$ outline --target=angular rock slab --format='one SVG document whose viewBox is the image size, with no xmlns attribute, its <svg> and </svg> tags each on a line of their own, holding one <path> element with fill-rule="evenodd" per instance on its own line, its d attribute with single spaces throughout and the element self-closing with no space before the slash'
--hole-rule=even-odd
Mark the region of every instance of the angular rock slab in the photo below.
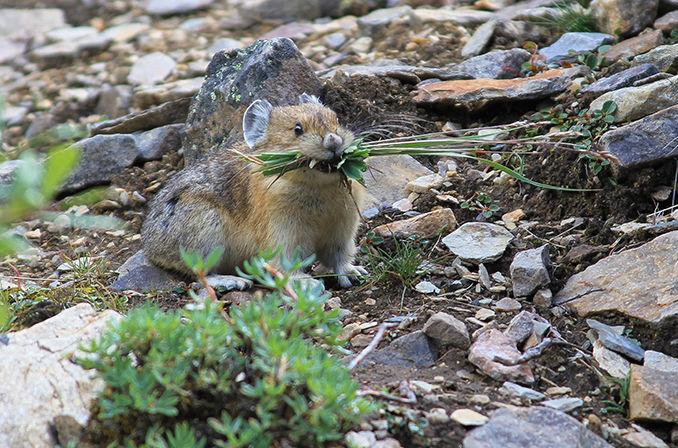
<svg viewBox="0 0 678 448">
<path fill-rule="evenodd" d="M 627 168 L 645 165 L 650 163 L 668 160 L 678 155 L 678 105 L 676 105 L 604 134 L 600 141 L 601 148 L 615 158 L 621 167 Z"/>
<path fill-rule="evenodd" d="M 635 82 L 658 73 L 657 68 L 651 64 L 640 64 L 607 77 L 600 79 L 581 90 L 581 93 L 590 96 L 595 96 L 626 87 L 630 86 Z"/>
<path fill-rule="evenodd" d="M 412 218 L 396 221 L 376 227 L 373 231 L 379 236 L 386 237 L 406 238 L 412 236 L 416 236 L 421 238 L 425 238 L 434 236 L 445 230 L 450 231 L 456 228 L 457 222 L 452 210 L 447 208 L 441 208 Z"/>
<path fill-rule="evenodd" d="M 540 50 L 539 53 L 546 58 L 547 62 L 550 63 L 566 60 L 573 59 L 573 54 L 576 54 L 589 51 L 594 51 L 600 46 L 614 42 L 614 36 L 602 33 L 576 32 L 569 32 L 564 34 L 553 44 Z"/>
<path fill-rule="evenodd" d="M 632 420 L 665 422 L 678 424 L 678 378 L 678 371 L 665 371 L 632 364 L 629 388 L 629 415 Z"/>
<path fill-rule="evenodd" d="M 486 374 L 497 381 L 503 381 L 508 380 L 520 383 L 525 383 L 529 384 L 534 382 L 534 376 L 528 364 L 521 364 L 510 366 L 506 365 L 494 360 L 498 358 L 514 361 L 521 356 L 521 352 L 516 348 L 515 341 L 496 329 L 491 329 L 482 333 L 471 346 L 468 357 L 468 360 Z"/>
<path fill-rule="evenodd" d="M 548 245 L 544 245 L 538 248 L 522 251 L 516 254 L 510 266 L 511 277 L 513 284 L 513 292 L 516 297 L 522 297 L 531 295 L 540 288 L 549 284 L 551 280 L 549 270 L 551 265 L 550 261 Z"/>
<path fill-rule="evenodd" d="M 305 93 L 317 95 L 321 92 L 320 82 L 309 64 L 291 40 L 286 38 L 261 40 L 246 48 L 227 52 L 217 52 L 208 66 L 206 78 L 200 90 L 192 101 L 186 123 L 186 138 L 183 145 L 186 162 L 190 164 L 215 145 L 232 143 L 240 138 L 242 117 L 247 106 L 257 99 L 267 99 L 275 105 L 284 105 L 297 104 L 299 95 Z"/>
<path fill-rule="evenodd" d="M 562 412 L 552 409 L 538 406 L 527 408 L 508 408 L 500 409 L 492 413 L 487 424 L 470 432 L 464 439 L 463 448 L 594 448 L 613 448 L 607 442 L 586 428 L 582 423 Z"/>
<path fill-rule="evenodd" d="M 470 222 L 464 224 L 456 230 L 445 237 L 442 241 L 448 249 L 463 260 L 477 264 L 496 261 L 502 256 L 509 244 L 514 238 L 512 234 L 503 227 L 495 224 L 479 222 Z"/>
<path fill-rule="evenodd" d="M 132 290 L 144 293 L 146 292 L 155 291 L 171 290 L 181 283 L 182 279 L 160 268 L 155 266 L 148 261 L 143 250 L 139 250 L 122 265 L 117 270 L 119 276 L 110 287 L 116 291 Z"/>
<path fill-rule="evenodd" d="M 554 305 L 566 305 L 583 317 L 610 312 L 637 319 L 652 324 L 661 324 L 678 317 L 678 231 L 674 231 L 658 237 L 642 246 L 610 256 L 602 260 L 570 278 L 554 298 Z"/>
<path fill-rule="evenodd" d="M 673 44 L 671 45 L 664 45 L 657 47 L 646 53 L 638 55 L 633 59 L 633 63 L 643 64 L 644 63 L 653 63 L 660 71 L 675 74 L 678 70 L 678 44 Z"/>
<path fill-rule="evenodd" d="M 583 66 L 566 69 L 558 69 L 548 70 L 531 77 L 511 79 L 490 79 L 458 80 L 435 82 L 419 86 L 413 102 L 421 106 L 450 106 L 459 107 L 472 111 L 478 111 L 491 104 L 504 102 L 533 100 L 545 98 L 565 90 L 570 86 L 572 78 L 585 74 L 587 71 Z"/>
<path fill-rule="evenodd" d="M 0 342 L 0 378 L 0 447 L 31 448 L 53 447 L 56 443 L 51 433 L 51 426 L 55 417 L 68 415 L 84 426 L 90 415 L 89 405 L 103 387 L 103 382 L 93 379 L 93 372 L 83 369 L 70 360 L 81 344 L 99 336 L 109 324 L 118 320 L 121 315 L 111 310 L 98 313 L 88 304 L 79 304 L 27 329 L 6 335 L 9 340 L 7 344 Z"/>
<path fill-rule="evenodd" d="M 611 64 L 620 60 L 625 60 L 630 59 L 640 54 L 645 53 L 662 44 L 663 40 L 662 32 L 659 30 L 654 30 L 640 34 L 632 38 L 624 40 L 612 46 L 608 51 L 603 54 L 603 59 L 606 64 Z"/>
<path fill-rule="evenodd" d="M 590 111 L 601 110 L 606 101 L 613 101 L 617 106 L 614 116 L 616 123 L 627 121 L 636 120 L 673 106 L 678 104 L 678 75 L 674 77 L 635 87 L 628 87 L 606 93 L 599 97 L 590 104 Z"/>
</svg>

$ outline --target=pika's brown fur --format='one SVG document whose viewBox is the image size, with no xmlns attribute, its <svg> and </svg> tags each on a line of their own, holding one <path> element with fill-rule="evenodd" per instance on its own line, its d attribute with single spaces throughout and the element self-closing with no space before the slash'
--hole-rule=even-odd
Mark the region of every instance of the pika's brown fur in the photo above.
<svg viewBox="0 0 678 448">
<path fill-rule="evenodd" d="M 231 273 L 246 260 L 267 248 L 281 247 L 288 256 L 298 247 L 304 256 L 315 254 L 322 264 L 336 273 L 341 286 L 350 286 L 349 276 L 362 274 L 363 270 L 352 265 L 355 252 L 354 242 L 360 219 L 356 206 L 362 195 L 361 187 L 355 183 L 348 189 L 342 182 L 340 174 L 306 167 L 288 172 L 280 177 L 265 177 L 257 171 L 257 167 L 231 152 L 214 152 L 198 163 L 177 174 L 153 200 L 141 233 L 146 256 L 156 265 L 188 275 L 189 271 L 180 258 L 180 247 L 207 255 L 213 249 L 220 245 L 226 250 L 214 273 Z M 302 104 L 284 107 L 272 107 L 268 102 L 257 101 L 246 112 L 243 122 L 246 143 L 238 144 L 235 149 L 244 153 L 268 152 L 298 149 L 305 155 L 318 161 L 328 161 L 338 158 L 343 150 L 353 139 L 353 135 L 339 124 L 335 113 L 320 104 L 315 97 L 301 95 Z"/>
</svg>

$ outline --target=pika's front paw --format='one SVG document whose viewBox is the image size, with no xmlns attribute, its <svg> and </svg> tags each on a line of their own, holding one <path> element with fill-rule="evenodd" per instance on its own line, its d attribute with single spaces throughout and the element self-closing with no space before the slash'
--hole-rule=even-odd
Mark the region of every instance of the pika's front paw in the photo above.
<svg viewBox="0 0 678 448">
<path fill-rule="evenodd" d="M 253 282 L 251 280 L 236 276 L 230 275 L 224 275 L 212 274 L 207 277 L 207 282 L 213 289 L 225 291 L 248 290 L 253 286 Z"/>
<path fill-rule="evenodd" d="M 348 288 L 352 286 L 351 279 L 357 279 L 363 276 L 368 274 L 368 272 L 365 268 L 361 266 L 357 266 L 349 264 L 342 268 L 337 271 L 338 276 L 337 280 L 339 284 L 342 288 Z"/>
</svg>

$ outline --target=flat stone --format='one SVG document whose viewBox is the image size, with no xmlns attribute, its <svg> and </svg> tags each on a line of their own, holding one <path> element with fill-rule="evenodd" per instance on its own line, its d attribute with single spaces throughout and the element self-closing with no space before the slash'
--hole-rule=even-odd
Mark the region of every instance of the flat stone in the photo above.
<svg viewBox="0 0 678 448">
<path fill-rule="evenodd" d="M 240 14 L 243 18 L 258 22 L 263 20 L 280 21 L 286 22 L 303 19 L 310 20 L 322 17 L 333 16 L 339 15 L 340 4 L 340 0 L 239 0 L 230 2 L 230 4 L 235 4 Z"/>
<path fill-rule="evenodd" d="M 668 13 L 657 19 L 654 23 L 653 27 L 658 30 L 669 32 L 673 30 L 678 29 L 678 10 L 675 10 Z"/>
<path fill-rule="evenodd" d="M 367 191 L 367 194 L 363 206 L 363 210 L 375 207 L 389 206 L 395 202 L 406 197 L 405 186 L 408 182 L 422 176 L 431 174 L 431 171 L 412 157 L 408 155 L 393 155 L 368 158 L 367 163 L 370 168 L 364 177 Z"/>
<path fill-rule="evenodd" d="M 46 33 L 47 40 L 54 42 L 73 40 L 77 40 L 81 38 L 93 36 L 99 34 L 96 28 L 89 26 L 80 26 L 78 27 L 66 27 L 54 29 Z"/>
<path fill-rule="evenodd" d="M 432 189 L 437 189 L 441 187 L 445 179 L 436 173 L 431 174 L 419 177 L 407 183 L 406 188 L 408 191 L 416 193 L 426 193 Z"/>
<path fill-rule="evenodd" d="M 220 38 L 213 43 L 208 50 L 209 54 L 211 58 L 215 53 L 222 51 L 228 52 L 232 50 L 239 49 L 243 48 L 243 43 L 238 40 L 230 38 Z M 287 36 L 279 36 L 282 37 L 289 37 Z"/>
<path fill-rule="evenodd" d="M 119 277 L 112 283 L 111 288 L 117 291 L 132 290 L 144 293 L 154 291 L 168 291 L 176 287 L 181 283 L 182 279 L 150 263 L 146 258 L 142 250 L 139 250 L 122 265 L 117 270 Z"/>
<path fill-rule="evenodd" d="M 590 96 L 597 96 L 612 91 L 633 85 L 637 81 L 649 77 L 659 72 L 653 64 L 640 64 L 607 77 L 598 80 L 581 90 L 581 93 Z"/>
<path fill-rule="evenodd" d="M 123 23 L 125 24 L 116 25 L 105 29 L 101 34 L 109 38 L 114 42 L 118 43 L 122 43 L 130 41 L 134 39 L 139 35 L 149 30 L 150 29 L 149 25 L 142 23 Z"/>
<path fill-rule="evenodd" d="M 518 48 L 507 50 L 495 50 L 482 55 L 473 57 L 459 64 L 446 68 L 446 73 L 439 79 L 509 79 L 521 77 L 521 67 L 524 62 L 528 61 L 531 55 L 525 50 Z"/>
<path fill-rule="evenodd" d="M 583 400 L 577 398 L 566 397 L 562 398 L 547 400 L 541 403 L 541 405 L 558 410 L 564 412 L 569 412 L 583 406 Z"/>
<path fill-rule="evenodd" d="M 319 95 L 321 89 L 320 82 L 309 64 L 291 40 L 283 38 L 258 41 L 248 48 L 229 52 L 220 52 L 215 55 L 209 65 L 204 83 L 193 100 L 186 123 L 186 136 L 183 147 L 187 166 L 197 160 L 208 149 L 231 144 L 241 139 L 241 122 L 245 109 L 256 99 L 264 98 L 277 105 L 298 104 L 299 96 L 304 93 Z"/>
<path fill-rule="evenodd" d="M 69 416 L 79 425 L 86 425 L 90 417 L 90 404 L 103 389 L 103 381 L 95 378 L 92 371 L 85 370 L 73 362 L 72 358 L 81 345 L 100 336 L 108 326 L 120 318 L 119 314 L 111 310 L 96 312 L 90 304 L 79 304 L 27 329 L 5 335 L 5 342 L 0 344 L 0 371 L 3 379 L 0 383 L 0 396 L 3 404 L 0 408 L 0 446 L 22 448 L 46 448 L 55 446 L 56 442 L 53 436 L 52 427 L 56 416 Z"/>
<path fill-rule="evenodd" d="M 596 340 L 593 345 L 593 357 L 597 362 L 599 367 L 613 378 L 622 379 L 626 378 L 630 371 L 630 362 L 620 355 L 613 351 L 606 348 L 601 341 Z"/>
<path fill-rule="evenodd" d="M 607 152 L 616 159 L 617 164 L 622 167 L 627 168 L 645 165 L 655 162 L 667 161 L 678 155 L 678 148 L 672 144 L 678 137 L 678 105 L 677 105 L 648 116 L 640 120 L 605 133 L 600 141 L 601 149 Z"/>
<path fill-rule="evenodd" d="M 613 448 L 605 440 L 586 428 L 582 423 L 562 412 L 544 407 L 537 406 L 526 408 L 502 408 L 493 412 L 488 423 L 468 433 L 463 442 L 463 448 L 553 448 L 557 447 L 566 448 Z"/>
<path fill-rule="evenodd" d="M 145 109 L 160 104 L 192 97 L 199 91 L 204 81 L 204 77 L 195 77 L 197 78 L 183 79 L 158 85 L 148 85 L 139 87 L 134 91 L 133 100 L 134 106 Z"/>
<path fill-rule="evenodd" d="M 390 343 L 387 347 L 373 352 L 359 365 L 358 369 L 373 369 L 374 364 L 378 364 L 403 368 L 423 368 L 430 367 L 435 364 L 438 354 L 437 349 L 422 331 L 417 331 L 400 337 Z"/>
<path fill-rule="evenodd" d="M 529 365 L 523 364 L 512 366 L 507 366 L 496 361 L 494 357 L 500 357 L 509 360 L 517 360 L 521 355 L 520 351 L 516 348 L 514 340 L 505 335 L 501 331 L 494 329 L 489 329 L 478 336 L 477 340 L 471 345 L 468 360 L 486 374 L 497 381 L 503 381 L 510 380 L 516 382 L 529 384 L 534 382 L 534 377 Z"/>
<path fill-rule="evenodd" d="M 529 388 L 521 386 L 517 384 L 506 381 L 502 386 L 500 390 L 505 392 L 510 395 L 515 397 L 524 398 L 534 401 L 540 401 L 544 399 L 545 395 L 539 392 Z"/>
<path fill-rule="evenodd" d="M 442 241 L 449 250 L 463 260 L 477 264 L 492 262 L 498 260 L 502 255 L 514 237 L 510 232 L 503 227 L 495 224 L 479 222 L 471 222 L 464 224 L 456 230 L 445 237 Z"/>
<path fill-rule="evenodd" d="M 458 80 L 435 82 L 419 86 L 416 94 L 413 99 L 415 103 L 421 106 L 448 106 L 459 107 L 472 111 L 478 111 L 491 104 L 542 99 L 563 91 L 569 87 L 574 77 L 578 77 L 586 73 L 587 69 L 581 66 L 572 68 L 548 70 L 527 78 Z"/>
<path fill-rule="evenodd" d="M 639 64 L 650 63 L 654 65 L 662 72 L 666 72 L 674 74 L 678 71 L 678 44 L 673 44 L 671 45 L 664 45 L 657 47 L 646 53 L 636 56 L 633 60 L 633 64 Z"/>
<path fill-rule="evenodd" d="M 678 75 L 674 77 L 635 87 L 628 87 L 606 93 L 599 97 L 591 103 L 589 111 L 600 110 L 607 101 L 612 101 L 617 105 L 617 109 L 614 114 L 615 121 L 616 123 L 636 120 L 678 104 Z"/>
<path fill-rule="evenodd" d="M 64 12 L 60 9 L 54 8 L 8 9 L 0 9 L 0 36 L 7 39 L 24 41 L 36 37 L 40 36 L 53 29 L 64 27 L 66 24 Z"/>
<path fill-rule="evenodd" d="M 510 266 L 510 270 L 513 286 L 513 292 L 516 297 L 520 297 L 529 296 L 542 287 L 548 285 L 551 280 L 549 270 L 551 265 L 549 255 L 548 245 L 544 245 L 538 248 L 522 251 L 516 254 Z"/>
<path fill-rule="evenodd" d="M 175 0 L 171 1 L 161 0 L 147 0 L 143 5 L 144 10 L 149 14 L 162 16 L 188 13 L 209 7 L 215 0 Z"/>
<path fill-rule="evenodd" d="M 398 7 L 378 9 L 371 12 L 370 13 L 359 18 L 357 23 L 361 29 L 367 34 L 372 34 L 377 31 L 377 30 L 386 26 L 398 19 L 409 16 L 409 12 L 413 9 L 409 6 L 398 6 Z"/>
<path fill-rule="evenodd" d="M 539 53 L 546 58 L 547 63 L 553 63 L 565 60 L 569 60 L 576 58 L 576 54 L 596 51 L 600 46 L 614 42 L 615 38 L 610 34 L 586 32 L 569 32 L 564 34 L 552 45 L 541 49 Z"/>
<path fill-rule="evenodd" d="M 142 161 L 159 160 L 164 155 L 172 151 L 180 150 L 181 144 L 181 137 L 184 126 L 183 123 L 163 126 L 149 131 L 134 134 L 137 146 L 139 157 Z"/>
<path fill-rule="evenodd" d="M 650 30 L 652 31 L 642 33 L 637 36 L 622 41 L 614 45 L 607 51 L 603 55 L 603 61 L 607 64 L 611 64 L 621 60 L 629 60 L 636 56 L 649 51 L 663 43 L 663 38 L 661 30 Z"/>
<path fill-rule="evenodd" d="M 61 41 L 53 44 L 37 48 L 29 53 L 29 57 L 34 61 L 45 66 L 53 66 L 62 65 L 82 56 L 84 54 L 92 54 L 100 52 L 108 48 L 112 42 L 110 38 L 101 34 L 95 34 L 82 37 L 76 40 Z"/>
<path fill-rule="evenodd" d="M 663 353 L 650 350 L 645 351 L 644 364 L 642 364 L 646 367 L 667 372 L 678 372 L 678 358 L 677 358 L 663 354 Z"/>
<path fill-rule="evenodd" d="M 451 8 L 418 8 L 414 9 L 409 13 L 410 21 L 414 26 L 418 26 L 435 23 L 450 22 L 465 26 L 471 26 L 484 23 L 494 18 L 495 14 L 492 12 L 469 8 Z"/>
<path fill-rule="evenodd" d="M 493 20 L 490 20 L 477 28 L 471 37 L 464 46 L 461 51 L 461 56 L 466 59 L 467 58 L 478 55 L 484 52 L 489 45 L 494 35 L 497 23 Z"/>
<path fill-rule="evenodd" d="M 634 361 L 641 362 L 643 361 L 645 351 L 635 342 L 615 332 L 615 328 L 592 319 L 586 319 L 587 325 L 597 333 L 598 339 L 605 347 L 616 352 L 626 356 Z"/>
<path fill-rule="evenodd" d="M 467 349 L 470 345 L 470 340 L 467 328 L 463 322 L 451 315 L 443 312 L 438 312 L 429 318 L 423 328 L 423 332 L 434 341 L 441 346 L 451 346 L 462 349 Z"/>
<path fill-rule="evenodd" d="M 639 421 L 665 422 L 674 424 L 678 423 L 678 387 L 678 371 L 664 371 L 632 364 L 629 389 L 629 415 L 632 420 Z"/>
<path fill-rule="evenodd" d="M 568 279 L 563 289 L 556 294 L 554 305 L 566 305 L 582 317 L 609 312 L 657 325 L 678 315 L 678 295 L 676 291 L 675 273 L 678 262 L 678 230 L 660 236 L 642 246 L 611 255 Z"/>
<path fill-rule="evenodd" d="M 115 135 L 98 135 L 81 141 L 75 144 L 80 148 L 80 159 L 78 164 L 61 187 L 59 192 L 64 193 L 76 192 L 88 187 L 109 183 L 113 176 L 119 174 L 123 169 L 133 165 L 138 156 L 137 143 L 132 135 Z"/>
<path fill-rule="evenodd" d="M 278 38 L 304 39 L 315 31 L 315 27 L 308 23 L 304 22 L 298 22 L 294 22 L 288 23 L 275 28 L 272 30 L 262 35 L 261 38 L 265 39 Z"/>
<path fill-rule="evenodd" d="M 179 123 L 183 123 L 186 119 L 191 98 L 187 97 L 172 101 L 138 112 L 131 113 L 115 119 L 109 120 L 96 124 L 90 130 L 92 135 L 107 134 L 116 134 L 120 133 L 125 134 L 148 130 L 170 124 Z"/>
<path fill-rule="evenodd" d="M 166 79 L 174 70 L 176 66 L 176 62 L 170 57 L 163 53 L 155 52 L 143 56 L 136 61 L 133 65 L 127 79 L 130 84 L 143 85 L 156 84 Z"/>
<path fill-rule="evenodd" d="M 453 412 L 450 416 L 452 420 L 464 426 L 471 427 L 481 426 L 490 421 L 488 417 L 470 409 L 458 409 Z"/>
<path fill-rule="evenodd" d="M 17 41 L 9 39 L 2 37 L 0 40 L 0 64 L 5 64 L 13 60 L 24 53 L 26 49 L 27 44 L 23 41 Z"/>
<path fill-rule="evenodd" d="M 513 299 L 509 297 L 504 297 L 498 301 L 495 305 L 495 310 L 499 312 L 514 312 L 519 310 L 523 307 L 518 301 Z"/>
<path fill-rule="evenodd" d="M 591 13 L 594 18 L 598 29 L 607 33 L 623 36 L 633 36 L 652 24 L 656 17 L 658 5 L 658 0 L 646 0 L 642 1 L 630 0 L 592 0 L 590 7 Z"/>
</svg>

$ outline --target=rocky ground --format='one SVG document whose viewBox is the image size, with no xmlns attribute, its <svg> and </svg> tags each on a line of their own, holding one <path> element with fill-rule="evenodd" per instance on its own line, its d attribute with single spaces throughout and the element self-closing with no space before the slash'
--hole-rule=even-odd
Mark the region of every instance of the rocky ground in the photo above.
<svg viewBox="0 0 678 448">
<path fill-rule="evenodd" d="M 359 260 L 370 272 L 363 283 L 348 290 L 332 289 L 331 306 L 341 308 L 348 348 L 358 354 L 384 329 L 382 343 L 355 370 L 364 391 L 385 404 L 384 409 L 345 437 L 350 447 L 678 447 L 678 207 L 676 197 L 678 161 L 678 4 L 675 0 L 563 2 L 545 0 L 337 1 L 138 0 L 0 0 L 0 87 L 4 98 L 2 151 L 11 160 L 0 163 L 0 184 L 9 182 L 21 161 L 12 160 L 29 148 L 43 153 L 58 142 L 78 140 L 83 159 L 62 188 L 48 215 L 18 224 L 16 228 L 33 246 L 26 254 L 0 262 L 0 291 L 16 313 L 8 335 L 0 334 L 1 401 L 30 409 L 30 418 L 0 404 L 0 446 L 50 446 L 68 439 L 68 421 L 87 422 L 87 400 L 99 389 L 64 356 L 120 313 L 151 299 L 171 309 L 186 304 L 191 286 L 147 264 L 138 250 L 145 205 L 172 175 L 212 146 L 224 146 L 239 138 L 239 115 L 250 102 L 261 97 L 283 105 L 305 92 L 319 95 L 354 132 L 374 138 L 440 131 L 461 134 L 521 121 L 535 124 L 514 138 L 565 132 L 562 146 L 524 146 L 507 155 L 500 146 L 485 146 L 487 152 L 538 182 L 595 191 L 563 192 L 538 189 L 476 163 L 401 156 L 373 160 L 367 180 L 370 203 L 363 210 Z M 253 296 L 251 291 L 229 291 L 220 297 L 232 306 Z"/>
</svg>

